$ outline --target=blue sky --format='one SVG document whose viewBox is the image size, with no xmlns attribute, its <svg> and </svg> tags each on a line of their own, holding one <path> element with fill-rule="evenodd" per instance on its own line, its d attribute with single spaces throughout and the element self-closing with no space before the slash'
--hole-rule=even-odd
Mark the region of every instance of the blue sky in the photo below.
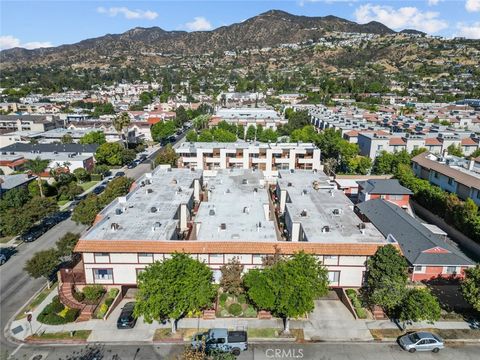
<svg viewBox="0 0 480 360">
<path fill-rule="evenodd" d="M 230 0 L 202 1 L 198 0 L 186 1 L 179 0 L 175 1 L 152 0 L 148 1 L 132 1 L 56 0 L 46 1 L 0 0 L 0 48 L 5 49 L 17 46 L 29 48 L 52 46 L 77 42 L 84 39 L 103 35 L 109 33 L 120 33 L 135 27 L 147 27 L 158 26 L 167 30 L 208 30 L 241 21 L 271 9 L 280 9 L 294 14 L 310 16 L 334 15 L 362 23 L 377 20 L 394 29 L 415 28 L 429 33 L 448 37 L 455 36 L 465 36 L 469 38 L 480 38 L 480 0 L 423 0 L 409 1 L 387 0 L 330 0 L 238 1 Z"/>
</svg>

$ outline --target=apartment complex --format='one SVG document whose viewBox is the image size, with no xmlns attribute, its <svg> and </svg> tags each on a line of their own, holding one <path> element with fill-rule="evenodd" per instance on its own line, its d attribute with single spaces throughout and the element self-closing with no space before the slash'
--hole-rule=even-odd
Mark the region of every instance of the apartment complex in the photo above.
<svg viewBox="0 0 480 360">
<path fill-rule="evenodd" d="M 212 119 L 213 125 L 215 122 L 224 121 L 237 125 L 242 125 L 246 128 L 251 125 L 255 126 L 260 125 L 264 128 L 270 128 L 274 130 L 279 126 L 287 125 L 288 120 L 281 116 L 273 109 L 259 108 L 222 108 L 217 110 Z"/>
<path fill-rule="evenodd" d="M 279 170 L 290 170 L 294 169 L 315 170 L 321 170 L 322 166 L 320 162 L 320 150 L 314 144 L 308 143 L 250 143 L 246 142 L 224 143 L 200 143 L 202 142 L 191 143 L 185 142 L 175 150 L 180 157 L 178 163 L 179 167 L 208 170 L 209 169 L 227 169 L 232 168 L 260 170 L 265 172 L 270 175 Z"/>
<path fill-rule="evenodd" d="M 60 118 L 50 115 L 0 115 L 0 133 L 19 131 L 45 131 L 59 127 Z"/>
<path fill-rule="evenodd" d="M 470 197 L 476 204 L 480 206 L 480 168 L 476 166 L 475 160 L 468 160 L 450 155 L 440 156 L 426 152 L 418 155 L 412 159 L 412 168 L 417 177 L 424 179 L 448 192 L 457 194 L 459 198 L 465 200 Z"/>
<path fill-rule="evenodd" d="M 248 169 L 225 169 L 213 170 L 173 169 L 166 167 L 159 167 L 136 181 L 129 195 L 117 199 L 99 213 L 94 225 L 82 235 L 75 249 L 82 257 L 82 261 L 78 266 L 83 274 L 83 283 L 135 286 L 138 274 L 150 263 L 170 257 L 173 252 L 185 252 L 213 268 L 216 281 L 220 278 L 220 267 L 235 258 L 243 264 L 246 270 L 262 266 L 262 259 L 279 251 L 287 256 L 301 250 L 315 254 L 328 268 L 331 287 L 361 287 L 367 258 L 375 253 L 377 248 L 388 243 L 383 235 L 370 224 L 364 224 L 353 211 L 353 206 L 342 192 L 335 189 L 323 172 L 308 170 L 280 171 L 278 180 L 269 182 L 261 172 Z"/>
</svg>

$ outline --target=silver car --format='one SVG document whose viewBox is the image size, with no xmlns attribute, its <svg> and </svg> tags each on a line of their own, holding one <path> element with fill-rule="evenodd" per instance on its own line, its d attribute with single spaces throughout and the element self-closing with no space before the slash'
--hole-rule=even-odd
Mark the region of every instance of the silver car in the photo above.
<svg viewBox="0 0 480 360">
<path fill-rule="evenodd" d="M 435 353 L 444 348 L 444 343 L 443 339 L 438 336 L 429 332 L 413 332 L 403 336 L 399 338 L 399 343 L 402 348 L 412 353 L 419 351 L 431 351 Z"/>
</svg>

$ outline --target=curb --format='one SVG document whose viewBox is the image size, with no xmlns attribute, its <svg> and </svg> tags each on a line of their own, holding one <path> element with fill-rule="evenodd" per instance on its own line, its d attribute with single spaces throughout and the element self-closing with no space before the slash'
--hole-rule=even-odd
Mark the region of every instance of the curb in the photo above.
<svg viewBox="0 0 480 360">
<path fill-rule="evenodd" d="M 88 340 L 84 340 L 64 339 L 52 339 L 52 341 L 40 339 L 27 339 L 22 343 L 31 344 L 40 344 L 44 345 L 61 344 L 73 344 L 71 345 L 78 344 L 86 344 Z"/>
<path fill-rule="evenodd" d="M 476 344 L 480 343 L 480 339 L 444 339 L 445 343 L 467 343 Z M 374 340 L 374 342 L 383 343 L 395 343 L 397 342 L 397 338 L 382 338 L 384 339 L 380 339 Z"/>
</svg>

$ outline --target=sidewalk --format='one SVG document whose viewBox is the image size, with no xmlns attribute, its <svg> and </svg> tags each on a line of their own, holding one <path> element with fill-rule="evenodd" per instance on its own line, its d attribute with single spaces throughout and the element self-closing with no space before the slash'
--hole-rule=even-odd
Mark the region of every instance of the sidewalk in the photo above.
<svg viewBox="0 0 480 360">
<path fill-rule="evenodd" d="M 51 302 L 52 298 L 59 293 L 55 288 L 33 312 L 31 328 L 26 318 L 12 321 L 8 331 L 10 335 L 19 341 L 23 341 L 33 333 L 40 334 L 44 332 L 49 333 L 88 330 L 92 331 L 86 342 L 152 342 L 156 329 L 172 327 L 169 322 L 159 323 L 155 321 L 151 324 L 145 323 L 141 317 L 138 321 L 134 329 L 117 329 L 116 323 L 122 308 L 126 302 L 133 301 L 133 299 L 123 299 L 114 310 L 107 320 L 95 319 L 82 322 L 77 322 L 61 325 L 46 325 L 37 321 L 37 317 L 44 307 Z M 337 307 L 332 307 L 330 311 L 325 311 L 332 305 L 323 301 L 318 302 L 314 312 L 310 314 L 308 319 L 302 320 L 290 320 L 290 328 L 304 329 L 305 341 L 355 341 L 368 342 L 373 340 L 369 330 L 374 329 L 399 329 L 394 322 L 387 320 L 356 320 L 347 312 L 343 314 L 339 313 Z M 212 320 L 205 320 L 198 318 L 186 318 L 180 320 L 177 325 L 178 329 L 201 329 L 219 327 L 235 329 L 268 328 L 283 329 L 283 321 L 279 319 L 261 320 L 254 318 L 220 318 Z M 468 323 L 445 321 L 432 324 L 426 323 L 419 323 L 409 326 L 409 329 L 420 328 L 455 329 L 469 329 Z"/>
</svg>

